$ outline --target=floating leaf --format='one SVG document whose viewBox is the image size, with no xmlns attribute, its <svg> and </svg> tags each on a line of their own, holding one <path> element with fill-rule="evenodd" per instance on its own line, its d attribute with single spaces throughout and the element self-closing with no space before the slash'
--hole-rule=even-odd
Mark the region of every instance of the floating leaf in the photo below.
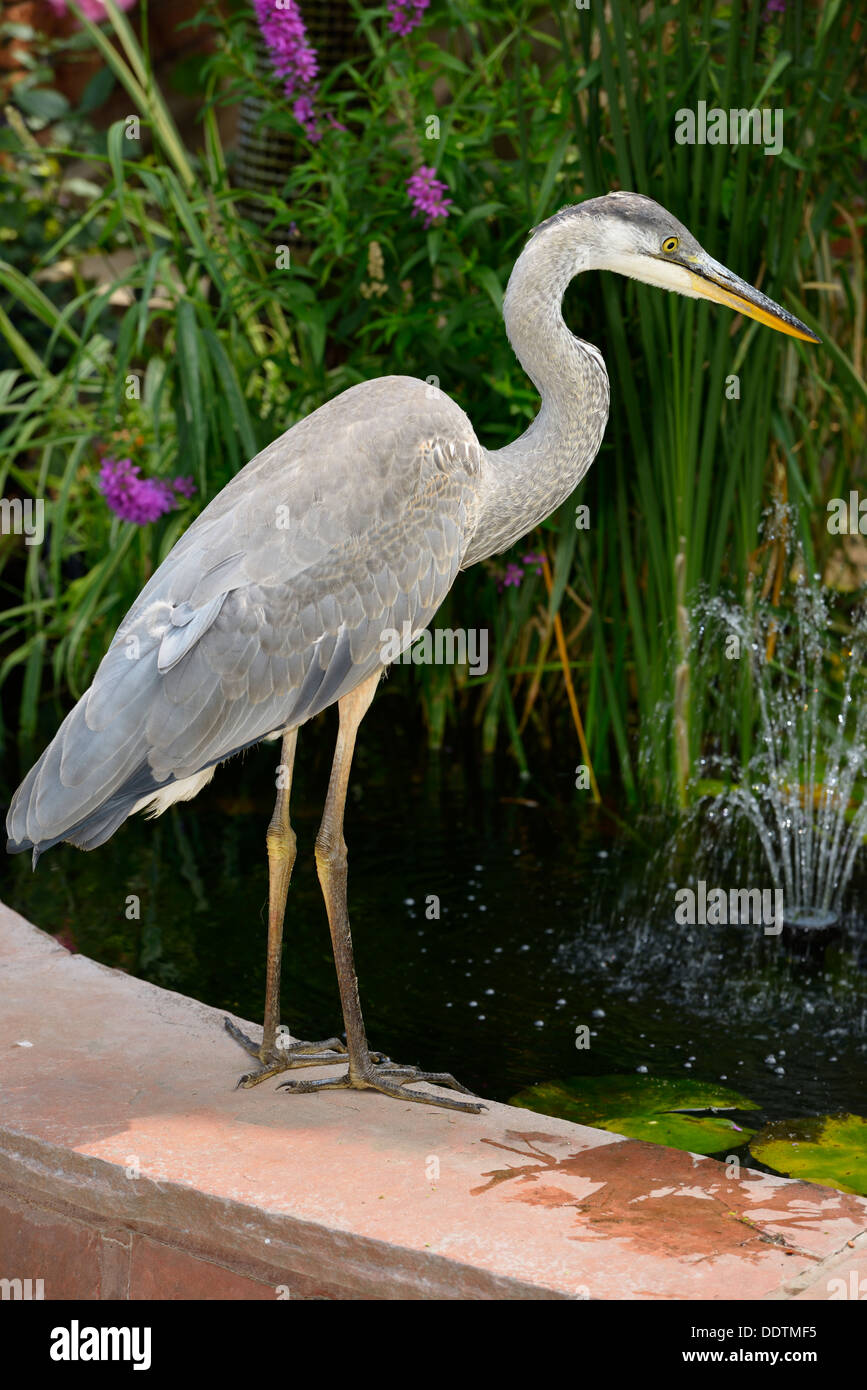
<svg viewBox="0 0 867 1390">
<path fill-rule="evenodd" d="M 770 1122 L 750 1143 L 751 1153 L 764 1164 L 785 1176 L 804 1179 L 830 1186 L 845 1192 L 867 1195 L 867 1118 L 853 1114 L 838 1114 Z"/>
<path fill-rule="evenodd" d="M 692 1080 L 670 1080 L 639 1074 L 635 1076 L 608 1076 L 545 1082 L 521 1092 L 510 1100 L 510 1104 L 644 1140 L 702 1154 L 711 1154 L 732 1146 L 738 1147 L 749 1139 L 755 1131 L 736 1126 L 731 1119 L 717 1115 L 697 1115 L 688 1112 L 715 1110 L 755 1110 L 759 1108 L 753 1101 L 728 1088 Z"/>
</svg>

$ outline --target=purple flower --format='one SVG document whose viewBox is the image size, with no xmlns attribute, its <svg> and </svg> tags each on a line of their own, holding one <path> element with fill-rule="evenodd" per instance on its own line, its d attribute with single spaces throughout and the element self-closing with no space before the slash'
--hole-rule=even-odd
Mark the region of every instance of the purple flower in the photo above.
<svg viewBox="0 0 867 1390">
<path fill-rule="evenodd" d="M 277 76 L 284 79 L 284 93 L 289 98 L 294 97 L 293 113 L 312 141 L 322 138 L 316 123 L 313 104 L 317 89 L 318 61 L 316 51 L 309 43 L 303 19 L 296 0 L 254 0 L 256 16 L 263 38 L 269 50 L 273 67 Z"/>
<path fill-rule="evenodd" d="M 140 468 L 128 458 L 117 460 L 105 456 L 101 461 L 99 484 L 109 506 L 121 519 L 141 525 L 153 521 L 176 505 L 171 486 L 162 480 L 139 478 Z M 178 491 L 184 491 L 187 485 L 192 486 L 192 480 L 178 479 L 185 486 Z"/>
<path fill-rule="evenodd" d="M 388 8 L 391 14 L 391 19 L 388 27 L 389 31 L 405 37 L 411 33 L 414 28 L 421 24 L 423 12 L 428 8 L 429 0 L 388 0 Z"/>
<path fill-rule="evenodd" d="M 193 483 L 192 475 L 178 477 L 173 480 L 172 486 L 176 492 L 181 494 L 188 499 L 191 498 L 196 489 Z"/>
<path fill-rule="evenodd" d="M 424 228 L 427 229 L 433 221 L 449 216 L 448 209 L 453 200 L 441 196 L 447 191 L 447 185 L 436 178 L 433 167 L 420 166 L 419 170 L 407 180 L 407 190 L 414 209 L 412 215 L 425 214 Z"/>
<path fill-rule="evenodd" d="M 530 553 L 522 557 L 524 566 L 533 566 L 537 575 L 542 573 L 542 567 L 545 557 L 541 554 Z"/>
<path fill-rule="evenodd" d="M 318 62 L 315 49 L 309 44 L 304 23 L 296 0 L 283 0 L 283 5 L 278 5 L 277 0 L 254 0 L 256 17 L 265 42 L 270 52 L 275 74 L 286 79 L 284 88 L 286 95 L 292 97 L 297 87 L 311 86 L 317 76 Z"/>
<path fill-rule="evenodd" d="M 507 565 L 503 578 L 503 586 L 507 587 L 511 585 L 518 587 L 521 583 L 524 576 L 524 572 L 517 563 L 511 562 Z"/>
<path fill-rule="evenodd" d="M 296 119 L 304 128 L 309 139 L 314 142 L 319 141 L 322 137 L 318 127 L 312 99 L 310 95 L 301 95 L 293 102 L 293 113 Z"/>
</svg>

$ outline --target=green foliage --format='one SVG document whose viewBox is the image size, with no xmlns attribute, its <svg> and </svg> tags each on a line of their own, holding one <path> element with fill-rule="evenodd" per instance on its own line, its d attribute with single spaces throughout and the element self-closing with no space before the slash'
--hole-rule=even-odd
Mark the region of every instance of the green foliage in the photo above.
<svg viewBox="0 0 867 1390">
<path fill-rule="evenodd" d="M 746 1143 L 755 1132 L 736 1125 L 730 1118 L 715 1114 L 695 1114 L 690 1112 L 726 1110 L 749 1111 L 759 1109 L 753 1102 L 726 1087 L 693 1081 L 675 1081 L 643 1075 L 593 1077 L 542 1083 L 511 1097 L 510 1104 L 643 1140 L 706 1155 Z"/>
<path fill-rule="evenodd" d="M 850 1114 L 814 1116 L 768 1122 L 758 1131 L 737 1124 L 717 1111 L 748 1112 L 760 1109 L 753 1101 L 726 1087 L 694 1080 L 673 1080 L 642 1075 L 585 1077 L 539 1083 L 511 1097 L 509 1104 L 638 1139 L 705 1155 L 720 1154 L 748 1143 L 751 1154 L 763 1164 L 782 1175 L 831 1186 L 845 1192 L 867 1195 L 867 1117 Z"/>
<path fill-rule="evenodd" d="M 843 1191 L 867 1196 L 867 1118 L 850 1113 L 771 1122 L 750 1143 L 751 1152 L 763 1163 L 786 1176 L 824 1184 Z"/>
<path fill-rule="evenodd" d="M 388 34 L 382 10 L 352 0 L 369 52 L 325 76 L 318 99 L 324 138 L 306 141 L 277 82 L 260 67 L 245 5 L 221 18 L 208 6 L 199 18 L 214 29 L 215 55 L 205 63 L 201 155 L 186 149 L 127 19 L 109 2 L 107 27 L 84 23 L 73 44 L 94 47 L 142 120 L 142 139 L 131 141 L 123 122 L 96 138 L 85 124 L 100 92 L 62 118 L 63 138 L 35 152 L 19 134 L 3 133 L 30 182 L 48 159 L 55 188 L 67 180 L 56 227 L 44 218 L 36 257 L 0 245 L 0 331 L 9 370 L 0 376 L 0 492 L 46 498 L 48 533 L 42 556 L 1 539 L 0 580 L 13 597 L 0 654 L 0 685 L 15 677 L 24 736 L 33 734 L 40 699 L 59 691 L 80 694 L 125 609 L 191 517 L 254 452 L 324 401 L 357 381 L 394 372 L 433 378 L 469 412 L 484 443 L 497 448 L 524 430 L 538 406 L 502 332 L 501 295 L 528 228 L 564 204 L 623 186 L 650 194 L 685 221 L 711 253 L 816 326 L 827 346 L 814 350 L 754 324 L 735 328 L 731 313 L 607 276 L 579 280 L 566 299 L 567 321 L 604 349 L 612 381 L 612 416 L 605 444 L 579 496 L 590 507 L 591 529 L 576 532 L 570 501 L 515 553 L 461 576 L 442 621 L 492 629 L 490 672 L 480 681 L 459 670 L 397 668 L 395 680 L 418 680 L 434 744 L 459 717 L 473 717 L 486 751 L 506 739 L 520 770 L 533 764 L 524 740 L 549 745 L 573 737 L 551 624 L 560 613 L 593 761 L 601 781 L 618 782 L 630 802 L 681 799 L 707 735 L 691 689 L 685 611 L 695 588 L 742 587 L 754 566 L 759 515 L 773 493 L 796 500 L 809 563 L 825 563 L 824 499 L 855 485 L 867 394 L 862 374 L 864 297 L 853 201 L 863 157 L 863 97 L 856 92 L 855 8 L 788 9 L 768 24 L 757 6 L 556 8 L 522 0 L 502 6 L 447 0 L 407 39 Z M 258 199 L 274 216 L 266 233 L 249 220 L 219 135 L 219 107 L 262 97 L 270 125 L 296 141 L 284 183 Z M 192 472 L 198 490 L 192 506 L 140 529 L 112 518 L 95 484 L 99 454 L 124 450 L 156 478 Z M 755 148 L 675 144 L 675 112 L 703 101 L 726 108 L 765 104 L 785 112 L 785 150 L 776 159 Z M 425 230 L 407 202 L 406 179 L 422 164 L 433 166 L 452 200 L 449 218 Z M 553 563 L 552 596 L 529 568 L 519 587 L 497 584 L 507 561 L 543 548 Z M 37 69 L 21 108 L 34 130 L 52 118 L 32 106 L 46 80 Z M 46 288 L 39 274 L 65 257 L 74 261 L 69 279 Z M 84 142 L 91 195 L 68 183 Z M 84 274 L 83 252 L 110 259 L 97 279 Z M 740 376 L 740 399 L 725 397 L 730 376 Z"/>
</svg>

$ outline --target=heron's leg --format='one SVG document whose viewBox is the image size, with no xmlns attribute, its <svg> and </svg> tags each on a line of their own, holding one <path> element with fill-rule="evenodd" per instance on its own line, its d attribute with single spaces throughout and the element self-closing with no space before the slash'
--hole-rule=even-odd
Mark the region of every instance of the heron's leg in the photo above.
<svg viewBox="0 0 867 1390">
<path fill-rule="evenodd" d="M 427 1081 L 472 1095 L 449 1074 L 424 1072 L 412 1067 L 399 1067 L 369 1050 L 362 1015 L 352 947 L 347 901 L 347 849 L 343 833 L 345 802 L 357 730 L 375 692 L 380 674 L 376 674 L 339 701 L 339 730 L 324 812 L 315 847 L 317 867 L 328 916 L 349 1055 L 349 1070 L 341 1077 L 305 1082 L 284 1082 L 284 1088 L 304 1093 L 324 1089 L 373 1089 L 393 1097 L 478 1113 L 483 1107 L 477 1103 L 462 1102 L 402 1089 L 410 1081 Z"/>
<path fill-rule="evenodd" d="M 322 821 L 315 842 L 316 864 L 327 912 L 347 1040 L 350 1080 L 362 1076 L 370 1066 L 370 1061 L 361 1009 L 351 938 L 347 901 L 347 848 L 343 833 L 345 804 L 352 759 L 358 727 L 373 698 L 381 673 L 377 673 L 339 702 L 339 729 Z"/>
<path fill-rule="evenodd" d="M 289 809 L 298 729 L 291 729 L 283 735 L 278 789 L 274 810 L 266 835 L 266 841 L 269 871 L 269 907 L 264 1024 L 261 1057 L 263 1064 L 274 1048 L 280 1016 L 280 987 L 283 927 L 289 884 L 296 857 L 296 837 L 290 822 Z"/>
<path fill-rule="evenodd" d="M 262 1069 L 241 1078 L 238 1085 L 250 1086 L 291 1067 L 321 1064 L 346 1051 L 341 1039 L 333 1038 L 314 1043 L 284 1040 L 282 1034 L 278 1046 L 278 1027 L 280 1015 L 280 986 L 283 930 L 288 890 L 296 857 L 296 837 L 290 822 L 289 807 L 298 729 L 291 729 L 284 734 L 281 749 L 280 778 L 275 805 L 266 838 L 269 872 L 269 905 L 264 1026 L 262 1043 L 257 1045 L 229 1020 L 225 1020 L 226 1031 L 262 1064 Z"/>
</svg>

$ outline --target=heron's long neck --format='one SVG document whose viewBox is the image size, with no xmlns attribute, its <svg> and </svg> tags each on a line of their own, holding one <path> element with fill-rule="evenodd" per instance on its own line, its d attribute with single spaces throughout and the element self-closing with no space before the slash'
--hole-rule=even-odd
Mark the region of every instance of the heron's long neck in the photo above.
<svg viewBox="0 0 867 1390">
<path fill-rule="evenodd" d="M 608 379 L 602 359 L 596 349 L 572 336 L 560 313 L 562 298 L 569 281 L 582 266 L 576 266 L 574 238 L 569 247 L 558 245 L 559 239 L 543 235 L 530 241 L 515 264 L 503 303 L 506 331 L 519 361 L 541 395 L 542 407 L 530 426 L 515 442 L 495 451 L 484 450 L 479 518 L 463 567 L 504 550 L 554 511 L 576 487 L 598 450 L 608 416 Z"/>
</svg>

